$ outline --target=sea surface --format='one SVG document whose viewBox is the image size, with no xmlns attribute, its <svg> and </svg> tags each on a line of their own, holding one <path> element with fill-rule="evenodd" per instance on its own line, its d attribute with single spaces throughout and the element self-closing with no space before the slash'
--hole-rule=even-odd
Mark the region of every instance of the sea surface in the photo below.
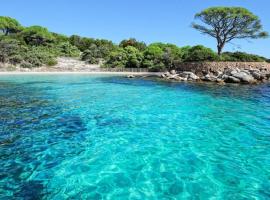
<svg viewBox="0 0 270 200">
<path fill-rule="evenodd" d="M 35 200 L 42 199 L 53 199 L 57 200 L 74 199 L 153 200 L 173 199 L 216 200 L 266 200 L 270 199 L 270 85 L 230 85 L 220 86 L 213 84 L 172 83 L 160 82 L 155 80 L 127 79 L 120 76 L 66 75 L 6 75 L 0 77 L 0 200 L 19 199 Z"/>
</svg>

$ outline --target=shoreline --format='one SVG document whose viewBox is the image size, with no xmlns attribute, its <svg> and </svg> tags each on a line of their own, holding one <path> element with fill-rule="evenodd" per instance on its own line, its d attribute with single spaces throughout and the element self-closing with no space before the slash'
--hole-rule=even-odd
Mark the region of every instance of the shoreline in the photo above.
<svg viewBox="0 0 270 200">
<path fill-rule="evenodd" d="M 159 76 L 163 73 L 159 72 L 109 72 L 95 71 L 91 72 L 77 71 L 60 71 L 42 72 L 25 72 L 19 71 L 1 72 L 0 70 L 0 75 L 47 75 L 45 74 L 53 75 L 59 75 L 63 74 L 63 75 L 67 74 L 71 74 L 90 75 L 111 75 L 152 75 Z"/>
</svg>

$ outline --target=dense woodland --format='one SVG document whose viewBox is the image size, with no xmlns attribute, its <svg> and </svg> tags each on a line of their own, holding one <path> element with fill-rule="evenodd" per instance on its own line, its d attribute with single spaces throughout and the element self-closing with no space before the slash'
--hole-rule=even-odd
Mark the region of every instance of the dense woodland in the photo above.
<svg viewBox="0 0 270 200">
<path fill-rule="evenodd" d="M 214 61 L 232 61 L 257 62 L 270 61 L 265 58 L 257 55 L 248 54 L 243 52 L 225 52 L 219 55 L 211 49 L 201 45 L 195 46 L 189 46 L 179 47 L 173 44 L 155 43 L 147 45 L 146 43 L 132 39 L 123 40 L 120 44 L 115 44 L 111 41 L 103 39 L 97 39 L 82 37 L 75 35 L 69 37 L 61 34 L 50 32 L 46 27 L 36 26 L 24 27 L 15 19 L 8 17 L 0 17 L 0 62 L 5 63 L 9 63 L 13 65 L 19 65 L 26 68 L 38 67 L 43 65 L 52 66 L 58 63 L 56 57 L 75 57 L 91 64 L 99 64 L 103 67 L 140 68 L 149 68 L 150 70 L 157 71 L 166 68 L 174 68 L 178 63 L 183 62 Z"/>
</svg>

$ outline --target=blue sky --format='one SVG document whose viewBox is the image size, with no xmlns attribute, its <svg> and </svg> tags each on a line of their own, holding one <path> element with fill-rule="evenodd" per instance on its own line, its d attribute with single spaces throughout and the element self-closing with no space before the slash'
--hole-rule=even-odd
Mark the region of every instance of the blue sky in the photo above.
<svg viewBox="0 0 270 200">
<path fill-rule="evenodd" d="M 61 33 L 68 35 L 76 34 L 89 37 L 109 39 L 117 43 L 123 39 L 133 37 L 148 43 L 160 41 L 160 42 L 173 43 L 180 46 L 202 44 L 216 50 L 216 45 L 215 40 L 203 35 L 192 29 L 190 25 L 194 19 L 194 14 L 206 8 L 213 6 L 239 6 L 247 8 L 260 17 L 265 30 L 270 31 L 270 0 L 167 0 L 101 0 L 2 0 L 0 8 L 0 15 L 13 17 L 19 20 L 24 26 L 37 25 L 41 25 L 46 27 L 51 31 Z M 262 40 L 251 40 L 233 41 L 233 43 L 226 46 L 225 50 L 235 51 L 238 50 L 262 55 L 270 57 L 270 39 Z"/>
</svg>

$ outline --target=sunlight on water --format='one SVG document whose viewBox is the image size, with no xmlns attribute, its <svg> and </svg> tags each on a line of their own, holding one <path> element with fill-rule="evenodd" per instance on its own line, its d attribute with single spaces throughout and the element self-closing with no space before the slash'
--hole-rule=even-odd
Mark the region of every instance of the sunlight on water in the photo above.
<svg viewBox="0 0 270 200">
<path fill-rule="evenodd" d="M 270 199 L 270 85 L 242 86 L 230 85 L 222 86 L 202 84 L 177 84 L 135 79 L 129 80 L 121 77 L 103 76 L 71 75 L 35 76 L 26 75 L 22 76 L 0 76 L 0 199 L 134 199 Z"/>
</svg>

